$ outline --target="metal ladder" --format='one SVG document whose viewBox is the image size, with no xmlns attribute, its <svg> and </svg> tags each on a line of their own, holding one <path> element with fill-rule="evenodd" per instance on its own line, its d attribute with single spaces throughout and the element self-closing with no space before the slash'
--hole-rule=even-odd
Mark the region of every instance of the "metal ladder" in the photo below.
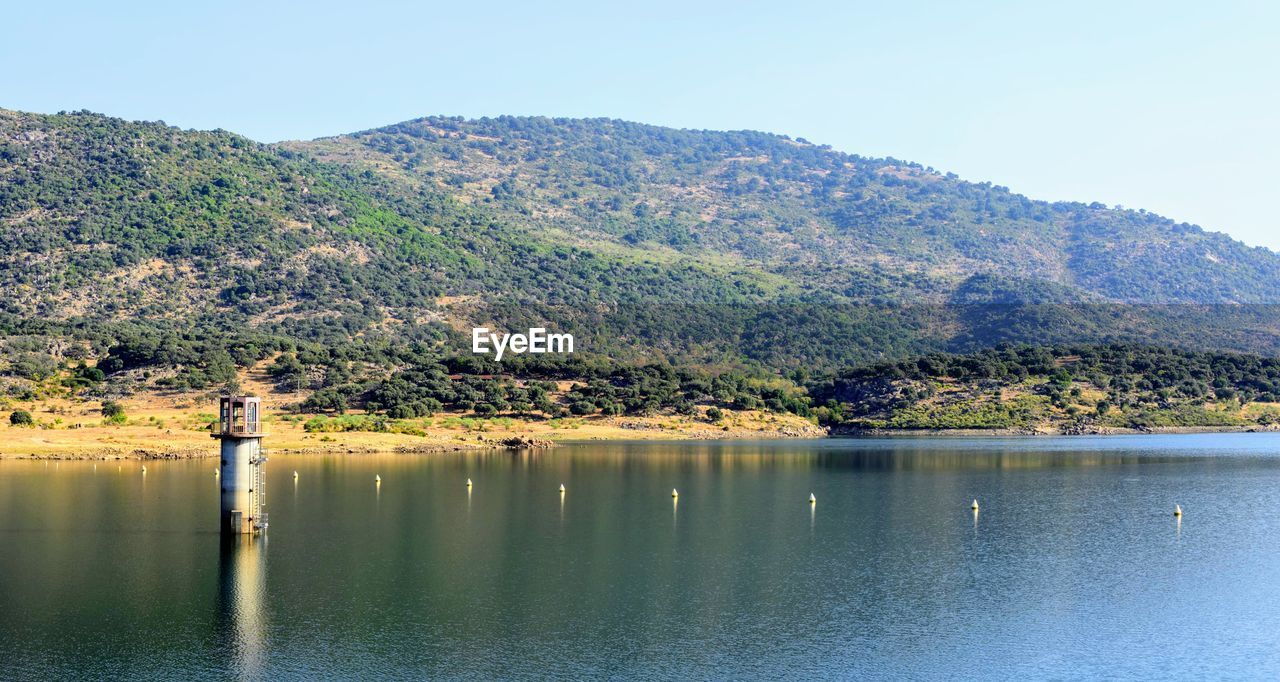
<svg viewBox="0 0 1280 682">
<path fill-rule="evenodd" d="M 268 527 L 267 514 L 265 507 L 265 469 L 263 465 L 268 459 L 259 444 L 259 450 L 256 457 L 250 462 L 253 468 L 252 483 L 251 512 L 255 531 L 263 531 Z"/>
</svg>

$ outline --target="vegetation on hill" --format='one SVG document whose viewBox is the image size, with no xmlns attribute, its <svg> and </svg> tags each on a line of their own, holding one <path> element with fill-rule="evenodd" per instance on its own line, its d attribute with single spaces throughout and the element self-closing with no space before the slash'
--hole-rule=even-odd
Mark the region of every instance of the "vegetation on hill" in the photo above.
<svg viewBox="0 0 1280 682">
<path fill-rule="evenodd" d="M 477 120 L 434 116 L 340 137 L 286 145 L 291 149 L 362 168 L 414 186 L 435 188 L 475 205 L 488 207 L 511 223 L 538 227 L 545 238 L 628 251 L 689 254 L 773 273 L 799 284 L 803 291 L 820 291 L 850 300 L 900 303 L 922 299 L 942 303 L 973 272 L 1054 283 L 1072 298 L 1092 298 L 1131 303 L 1275 303 L 1280 261 L 1276 254 L 1143 211 L 1072 202 L 1038 202 L 989 183 L 972 183 L 915 163 L 847 154 L 801 140 L 751 131 L 678 130 L 609 119 L 572 119 L 504 116 Z"/>
<path fill-rule="evenodd" d="M 85 113 L 41 115 L 0 110 L 0 381 L 10 397 L 55 390 L 106 397 L 145 392 L 226 388 L 247 367 L 269 361 L 314 409 L 365 408 L 380 414 L 421 414 L 437 409 L 503 413 L 639 414 L 756 406 L 839 421 L 847 408 L 817 407 L 804 391 L 844 368 L 933 353 L 978 351 L 1002 344 L 1158 343 L 1195 349 L 1280 353 L 1280 318 L 1266 304 L 1280 292 L 1280 255 L 1143 212 L 1086 204 L 1036 202 L 989 183 L 970 183 L 909 162 L 846 155 L 808 142 L 763 133 L 674 130 L 610 120 L 429 118 L 336 138 L 265 146 L 226 131 L 194 131 Z M 570 359 L 471 365 L 465 331 L 475 323 L 513 330 L 545 325 L 576 335 L 579 353 Z"/>
<path fill-rule="evenodd" d="M 86 113 L 47 116 L 0 112 L 0 209 L 5 240 L 0 259 L 8 309 L 17 315 L 104 320 L 171 319 L 248 323 L 258 328 L 302 335 L 315 333 L 313 314 L 353 335 L 392 318 L 411 326 L 413 310 L 433 309 L 440 295 L 533 294 L 544 303 L 591 297 L 603 300 L 738 300 L 750 293 L 749 283 L 704 276 L 696 266 L 657 267 L 536 240 L 524 231 L 430 190 L 411 190 L 359 168 L 320 163 L 225 132 L 182 131 L 157 123 L 133 123 Z"/>
<path fill-rule="evenodd" d="M 1159 427 L 1268 426 L 1280 421 L 1280 360 L 1250 355 L 1182 351 L 1149 346 L 1109 345 L 1101 346 L 1003 347 L 965 355 L 936 354 L 859 368 L 812 386 L 813 401 L 822 405 L 813 412 L 830 423 L 855 428 L 888 429 L 1054 429 L 1078 432 L 1116 428 L 1143 429 Z"/>
</svg>

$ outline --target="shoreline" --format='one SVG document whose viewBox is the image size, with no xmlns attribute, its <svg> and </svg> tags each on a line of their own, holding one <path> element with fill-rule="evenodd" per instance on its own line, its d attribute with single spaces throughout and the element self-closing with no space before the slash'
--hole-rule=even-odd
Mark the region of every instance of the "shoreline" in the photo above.
<svg viewBox="0 0 1280 682">
<path fill-rule="evenodd" d="M 573 442 L 759 440 L 827 437 L 829 431 L 792 415 L 733 415 L 732 421 L 716 424 L 674 417 L 606 417 L 557 423 L 535 420 L 477 420 L 469 427 L 436 425 L 413 433 L 393 431 L 308 431 L 295 416 L 281 413 L 270 416 L 264 446 L 271 455 L 439 454 L 453 452 L 543 449 Z M 0 425 L 0 460 L 167 460 L 215 458 L 220 448 L 206 427 L 179 418 L 172 410 L 151 410 L 124 425 L 22 426 Z"/>
<path fill-rule="evenodd" d="M 418 455 L 495 451 L 547 450 L 564 445 L 629 442 L 687 442 L 845 439 L 874 438 L 965 438 L 986 437 L 1019 438 L 1151 435 L 1200 435 L 1254 433 L 1278 433 L 1280 429 L 1255 426 L 1223 426 L 1219 427 L 1155 427 L 1147 429 L 1110 428 L 1081 433 L 1048 430 L 992 429 L 816 429 L 802 433 L 794 431 L 738 431 L 711 433 L 696 431 L 665 431 L 660 434 L 630 434 L 626 437 L 605 437 L 598 435 L 550 440 L 524 436 L 497 438 L 478 437 L 469 441 L 407 443 L 383 445 L 370 445 L 336 442 L 331 444 L 296 447 L 268 447 L 271 454 L 313 456 L 391 454 Z M 0 449 L 0 460 L 67 461 L 145 461 L 218 458 L 220 452 L 214 443 L 204 447 L 165 444 L 125 448 L 76 445 L 28 453 Z"/>
</svg>

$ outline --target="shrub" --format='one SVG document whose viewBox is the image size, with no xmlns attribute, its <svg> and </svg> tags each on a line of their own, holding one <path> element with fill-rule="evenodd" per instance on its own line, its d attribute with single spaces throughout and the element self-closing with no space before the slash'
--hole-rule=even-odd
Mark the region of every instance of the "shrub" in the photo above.
<svg viewBox="0 0 1280 682">
<path fill-rule="evenodd" d="M 23 410 L 16 410 L 11 413 L 9 420 L 11 425 L 20 426 L 29 426 L 34 424 L 34 419 L 30 412 Z"/>
<path fill-rule="evenodd" d="M 107 423 L 119 425 L 125 423 L 127 419 L 123 406 L 116 402 L 108 400 L 103 402 L 101 409 L 101 413 Z"/>
</svg>

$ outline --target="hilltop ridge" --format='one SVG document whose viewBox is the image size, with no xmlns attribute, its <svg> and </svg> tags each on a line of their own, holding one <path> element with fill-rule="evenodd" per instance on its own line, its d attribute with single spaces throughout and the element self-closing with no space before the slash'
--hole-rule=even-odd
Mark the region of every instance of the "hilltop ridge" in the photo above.
<svg viewBox="0 0 1280 682">
<path fill-rule="evenodd" d="M 430 187 L 472 204 L 490 207 L 510 222 L 539 228 L 544 235 L 620 249 L 635 248 L 721 258 L 850 300 L 901 301 L 922 296 L 942 303 L 974 274 L 1058 285 L 1081 299 L 1134 303 L 1275 303 L 1280 261 L 1276 253 L 1141 210 L 1112 209 L 1097 203 L 1035 201 L 989 182 L 970 182 L 913 162 L 859 156 L 783 136 L 751 131 L 679 130 L 610 119 L 507 117 L 474 120 L 428 117 L 362 132 L 281 146 L 420 186 Z"/>
</svg>

